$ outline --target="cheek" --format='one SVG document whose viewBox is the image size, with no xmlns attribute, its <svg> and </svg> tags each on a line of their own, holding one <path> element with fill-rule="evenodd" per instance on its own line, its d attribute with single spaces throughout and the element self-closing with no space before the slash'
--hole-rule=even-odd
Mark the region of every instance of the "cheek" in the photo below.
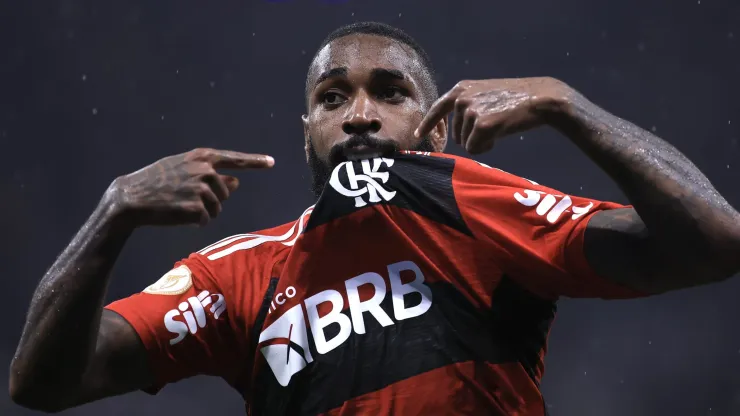
<svg viewBox="0 0 740 416">
<path fill-rule="evenodd" d="M 422 120 L 424 114 L 418 107 L 414 106 L 413 108 L 405 108 L 400 111 L 396 111 L 389 115 L 389 120 L 385 123 L 389 128 L 388 134 L 395 138 L 397 140 L 402 143 L 415 143 L 417 140 L 413 134 L 414 131 Z"/>
<path fill-rule="evenodd" d="M 330 148 L 338 139 L 341 133 L 341 123 L 339 123 L 332 117 L 327 117 L 326 112 L 309 118 L 309 132 L 314 148 L 319 155 L 323 155 L 328 154 Z"/>
</svg>

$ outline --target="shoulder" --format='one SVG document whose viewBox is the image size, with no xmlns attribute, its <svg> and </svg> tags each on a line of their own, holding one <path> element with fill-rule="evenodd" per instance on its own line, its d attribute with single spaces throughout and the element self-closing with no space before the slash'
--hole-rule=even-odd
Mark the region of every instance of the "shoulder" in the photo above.
<svg viewBox="0 0 740 416">
<path fill-rule="evenodd" d="M 475 199 L 479 197 L 487 199 L 498 197 L 515 200 L 524 199 L 529 192 L 539 194 L 557 192 L 534 181 L 469 158 L 442 153 L 406 152 L 417 157 L 448 160 L 455 164 L 452 174 L 452 181 L 457 198 L 465 200 L 471 198 Z"/>
<path fill-rule="evenodd" d="M 267 251 L 279 251 L 292 246 L 303 231 L 314 206 L 309 206 L 296 220 L 273 227 L 253 232 L 233 235 L 213 243 L 194 253 L 206 261 L 216 261 L 234 255 L 239 256 L 259 254 L 263 254 Z"/>
<path fill-rule="evenodd" d="M 186 265 L 189 269 L 197 269 L 203 274 L 209 275 L 212 280 L 219 280 L 222 284 L 227 278 L 239 280 L 246 275 L 258 274 L 262 270 L 267 271 L 269 276 L 269 269 L 276 260 L 287 254 L 298 238 L 303 232 L 314 207 L 310 205 L 296 220 L 273 227 L 252 232 L 232 235 L 215 242 L 195 252 L 180 262 L 176 266 Z"/>
<path fill-rule="evenodd" d="M 462 182 L 474 184 L 478 183 L 483 184 L 516 187 L 527 187 L 538 186 L 539 184 L 531 180 L 469 158 L 444 153 L 406 151 L 402 152 L 413 157 L 448 160 L 454 163 L 453 181 Z"/>
</svg>

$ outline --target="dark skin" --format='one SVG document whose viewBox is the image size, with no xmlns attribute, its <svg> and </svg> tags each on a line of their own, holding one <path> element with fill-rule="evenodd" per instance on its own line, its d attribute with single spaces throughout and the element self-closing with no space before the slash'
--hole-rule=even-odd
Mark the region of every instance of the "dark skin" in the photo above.
<svg viewBox="0 0 740 416">
<path fill-rule="evenodd" d="M 444 149 L 447 139 L 447 115 L 452 112 L 452 138 L 474 154 L 491 149 L 497 138 L 548 124 L 566 135 L 618 183 L 636 209 L 600 212 L 590 220 L 586 234 L 586 257 L 599 274 L 618 283 L 653 294 L 722 280 L 740 270 L 740 216 L 711 186 L 706 178 L 680 153 L 661 139 L 598 108 L 563 83 L 549 78 L 506 80 L 463 81 L 433 104 L 421 91 L 425 76 L 411 48 L 378 36 L 352 35 L 333 41 L 319 53 L 309 72 L 308 114 L 303 117 L 307 156 L 311 146 L 321 162 L 332 166 L 332 149 L 363 133 L 381 141 L 394 140 L 400 149 L 414 149 L 427 136 L 436 152 Z M 133 328 L 119 315 L 102 309 L 111 269 L 123 245 L 135 228 L 146 225 L 205 224 L 220 213 L 222 204 L 238 186 L 236 178 L 216 173 L 216 169 L 267 169 L 275 163 L 267 156 L 199 148 L 189 153 L 168 157 L 113 182 L 92 215 L 43 278 L 33 297 L 23 332 L 10 372 L 10 395 L 22 406 L 53 412 L 98 399 L 149 387 L 153 381 L 145 350 Z M 373 154 L 373 148 L 354 148 L 347 151 L 362 157 Z"/>
<path fill-rule="evenodd" d="M 334 40 L 320 51 L 309 70 L 310 86 L 308 100 L 308 114 L 303 116 L 306 155 L 308 159 L 310 142 L 321 160 L 328 165 L 336 164 L 330 158 L 331 150 L 358 134 L 367 134 L 381 141 L 394 141 L 400 149 L 411 149 L 417 146 L 420 140 L 412 134 L 414 129 L 418 126 L 432 102 L 423 92 L 423 84 L 426 76 L 413 49 L 390 39 L 369 35 L 353 35 Z M 447 124 L 443 117 L 433 123 L 424 135 L 429 137 L 433 148 L 437 151 L 443 151 L 447 138 Z M 354 154 L 371 154 L 373 149 L 355 149 Z"/>
<path fill-rule="evenodd" d="M 54 412 L 102 398 L 125 393 L 148 387 L 153 381 L 145 350 L 136 332 L 122 317 L 103 308 L 111 270 L 124 244 L 135 228 L 150 225 L 204 225 L 221 212 L 223 203 L 238 186 L 237 178 L 217 173 L 217 169 L 259 169 L 273 167 L 274 161 L 268 156 L 210 149 L 197 149 L 186 153 L 167 157 L 131 174 L 117 178 L 107 190 L 95 211 L 44 276 L 33 296 L 22 335 L 10 369 L 10 395 L 16 403 L 38 410 Z"/>
<path fill-rule="evenodd" d="M 451 123 L 453 140 L 474 155 L 490 150 L 498 139 L 544 125 L 549 125 L 564 134 L 607 173 L 623 190 L 634 209 L 621 209 L 599 212 L 589 221 L 585 236 L 585 255 L 596 273 L 619 284 L 650 294 L 658 293 L 721 281 L 740 271 L 740 215 L 714 188 L 706 177 L 680 152 L 662 139 L 599 108 L 563 82 L 550 78 L 526 78 L 522 79 L 498 79 L 460 82 L 434 104 L 421 123 L 416 134 L 422 136 L 450 113 L 455 112 Z"/>
</svg>

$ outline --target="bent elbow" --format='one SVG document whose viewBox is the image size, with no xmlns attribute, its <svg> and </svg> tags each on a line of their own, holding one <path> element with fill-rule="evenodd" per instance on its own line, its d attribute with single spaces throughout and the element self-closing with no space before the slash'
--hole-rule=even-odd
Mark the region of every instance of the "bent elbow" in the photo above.
<svg viewBox="0 0 740 416">
<path fill-rule="evenodd" d="M 60 401 L 54 399 L 60 395 L 51 393 L 32 382 L 27 380 L 16 372 L 11 370 L 9 381 L 9 394 L 11 399 L 15 404 L 28 409 L 48 413 L 58 413 L 67 408 L 67 406 L 63 406 Z"/>
</svg>

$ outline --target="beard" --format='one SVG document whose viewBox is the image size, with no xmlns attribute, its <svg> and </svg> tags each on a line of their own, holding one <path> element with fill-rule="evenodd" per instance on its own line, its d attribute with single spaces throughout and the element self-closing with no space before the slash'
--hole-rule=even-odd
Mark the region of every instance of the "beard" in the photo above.
<svg viewBox="0 0 740 416">
<path fill-rule="evenodd" d="M 334 169 L 339 164 L 353 158 L 347 156 L 348 151 L 353 148 L 360 146 L 366 146 L 376 152 L 382 157 L 389 157 L 401 150 L 396 142 L 391 140 L 381 140 L 367 134 L 361 135 L 354 135 L 347 140 L 332 147 L 330 153 L 328 162 L 321 159 L 314 148 L 313 139 L 309 136 L 309 148 L 308 163 L 312 176 L 312 184 L 311 189 L 317 200 L 320 196 Z M 408 150 L 415 151 L 430 152 L 434 152 L 435 150 L 429 137 L 425 136 L 416 146 Z"/>
</svg>

